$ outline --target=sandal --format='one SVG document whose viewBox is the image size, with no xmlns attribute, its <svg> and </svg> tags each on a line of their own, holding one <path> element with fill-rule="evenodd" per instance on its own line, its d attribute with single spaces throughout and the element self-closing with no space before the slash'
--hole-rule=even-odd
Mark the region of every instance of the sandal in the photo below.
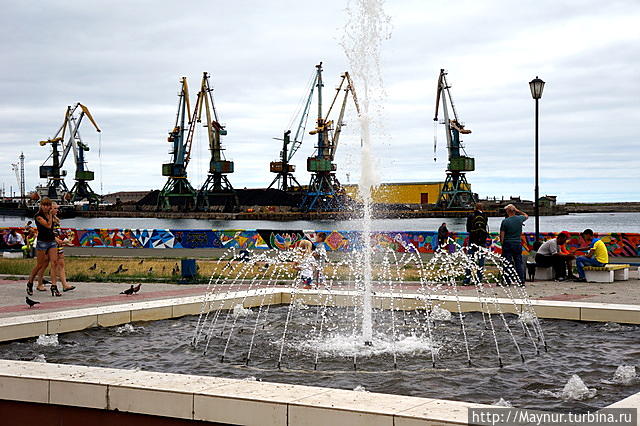
<svg viewBox="0 0 640 426">
<path fill-rule="evenodd" d="M 73 286 L 68 286 L 70 287 L 63 287 L 63 292 L 71 291 L 75 289 L 77 287 Z"/>
<path fill-rule="evenodd" d="M 63 295 L 59 292 L 59 291 L 56 285 L 54 284 L 52 284 L 50 288 L 52 296 L 54 296 L 59 297 Z"/>
<path fill-rule="evenodd" d="M 31 282 L 27 282 L 26 286 L 27 288 L 27 295 L 31 296 L 32 294 L 33 296 L 33 283 Z"/>
</svg>

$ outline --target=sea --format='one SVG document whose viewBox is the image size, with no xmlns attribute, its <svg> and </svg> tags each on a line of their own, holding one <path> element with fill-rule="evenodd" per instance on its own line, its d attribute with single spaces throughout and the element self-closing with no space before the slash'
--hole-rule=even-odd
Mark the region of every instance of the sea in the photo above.
<svg viewBox="0 0 640 426">
<path fill-rule="evenodd" d="M 297 221 L 238 220 L 169 219 L 153 218 L 88 218 L 78 217 L 63 220 L 62 227 L 85 229 L 98 228 L 143 229 L 265 229 L 288 230 L 337 230 L 341 231 L 361 230 L 363 226 L 361 220 Z M 554 216 L 543 216 L 539 218 L 541 232 L 558 232 L 562 231 L 579 232 L 589 227 L 597 233 L 640 233 L 640 212 L 613 212 L 611 213 L 583 213 Z M 409 219 L 374 219 L 372 226 L 372 231 L 436 231 L 442 223 L 446 223 L 449 230 L 455 232 L 465 232 L 466 222 L 465 218 L 413 218 Z M 15 216 L 0 216 L 0 227 L 15 227 L 24 226 L 28 218 Z M 499 231 L 502 218 L 494 217 L 488 219 L 490 231 Z M 525 223 L 524 232 L 535 232 L 535 217 L 530 217 Z"/>
</svg>

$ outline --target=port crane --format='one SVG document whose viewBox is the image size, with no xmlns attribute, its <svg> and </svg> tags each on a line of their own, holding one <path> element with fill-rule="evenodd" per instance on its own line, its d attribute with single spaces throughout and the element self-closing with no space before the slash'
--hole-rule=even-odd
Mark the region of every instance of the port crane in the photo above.
<svg viewBox="0 0 640 426">
<path fill-rule="evenodd" d="M 187 135 L 187 152 L 185 160 L 185 167 L 189 162 L 192 142 L 196 125 L 204 119 L 207 132 L 211 157 L 209 164 L 209 170 L 207 178 L 197 194 L 197 209 L 207 211 L 221 205 L 224 211 L 233 211 L 237 209 L 238 203 L 238 195 L 226 175 L 234 172 L 234 162 L 226 160 L 221 142 L 221 136 L 227 136 L 227 129 L 220 123 L 212 94 L 213 90 L 209 83 L 209 74 L 204 71 L 194 110 L 194 116 Z M 205 113 L 203 118 L 203 109 Z"/>
<path fill-rule="evenodd" d="M 317 89 L 318 111 L 316 127 L 308 133 L 318 137 L 316 148 L 313 156 L 307 158 L 307 171 L 312 173 L 309 185 L 300 205 L 301 211 L 336 211 L 342 207 L 342 198 L 344 191 L 335 174 L 337 166 L 333 163 L 344 121 L 344 116 L 349 95 L 353 100 L 357 113 L 361 114 L 352 80 L 348 72 L 342 74 L 340 83 L 326 115 L 323 115 L 322 92 L 323 85 L 322 74 L 322 62 L 316 66 L 316 74 L 315 85 Z M 341 94 L 343 95 L 336 121 L 330 120 L 329 117 Z"/>
<path fill-rule="evenodd" d="M 181 78 L 180 85 L 178 107 L 174 128 L 169 132 L 168 142 L 172 144 L 170 152 L 172 162 L 162 164 L 162 175 L 168 177 L 167 181 L 158 196 L 157 209 L 167 211 L 176 209 L 183 210 L 192 210 L 196 203 L 197 192 L 188 181 L 186 169 L 190 155 L 190 145 L 186 143 L 185 134 L 192 122 L 187 80 L 186 76 Z"/>
<path fill-rule="evenodd" d="M 290 129 L 285 131 L 282 139 L 276 138 L 273 139 L 282 141 L 282 149 L 280 152 L 280 161 L 272 161 L 270 164 L 270 171 L 277 174 L 271 183 L 268 188 L 272 188 L 275 184 L 277 188 L 284 191 L 295 190 L 300 190 L 301 186 L 293 174 L 295 171 L 295 165 L 290 164 L 293 157 L 300 147 L 302 143 L 307 124 L 314 93 L 318 77 L 318 73 L 314 72 L 304 105 L 297 120 L 297 114 L 291 122 L 298 121 L 297 129 L 292 142 L 291 137 L 292 130 Z"/>
<path fill-rule="evenodd" d="M 25 188 L 24 165 L 24 161 L 25 157 L 22 151 L 19 157 L 19 163 L 11 163 L 12 169 L 15 173 L 20 193 L 20 207 L 26 207 L 25 192 Z"/>
<path fill-rule="evenodd" d="M 101 198 L 91 188 L 88 182 L 94 180 L 94 173 L 86 168 L 85 152 L 89 151 L 89 146 L 83 142 L 79 130 L 81 123 L 86 115 L 98 133 L 101 131 L 89 110 L 86 106 L 77 102 L 74 106 L 68 106 L 63 123 L 53 137 L 39 142 L 41 146 L 51 145 L 51 152 L 44 163 L 51 159 L 53 164 L 40 166 L 39 171 L 40 178 L 47 179 L 47 185 L 36 187 L 40 196 L 46 196 L 53 200 L 63 203 L 68 202 L 87 201 L 91 204 L 98 204 Z M 62 168 L 68 155 L 72 150 L 76 167 L 74 179 L 75 183 L 70 192 L 64 180 L 66 173 Z"/>
<path fill-rule="evenodd" d="M 447 72 L 441 68 L 438 80 L 436 98 L 434 121 L 438 121 L 439 106 L 441 102 L 447 141 L 448 157 L 447 175 L 437 202 L 439 208 L 450 210 L 472 208 L 475 201 L 475 197 L 467 180 L 465 174 L 475 170 L 475 162 L 474 158 L 467 156 L 460 135 L 470 134 L 471 130 L 465 128 L 464 124 L 459 120 L 451 94 L 449 85 L 446 78 Z M 449 114 L 449 105 L 453 115 L 452 119 Z"/>
</svg>

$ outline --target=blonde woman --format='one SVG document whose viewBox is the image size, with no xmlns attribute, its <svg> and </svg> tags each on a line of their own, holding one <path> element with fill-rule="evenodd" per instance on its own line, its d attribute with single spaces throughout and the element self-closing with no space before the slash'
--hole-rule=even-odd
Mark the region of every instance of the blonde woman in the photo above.
<svg viewBox="0 0 640 426">
<path fill-rule="evenodd" d="M 57 246 L 53 229 L 54 223 L 54 215 L 52 209 L 52 201 L 48 198 L 43 198 L 40 203 L 39 209 L 37 213 L 34 217 L 38 232 L 38 238 L 36 246 L 36 255 L 37 259 L 35 267 L 32 270 L 27 283 L 27 295 L 33 295 L 33 279 L 46 269 L 48 263 L 51 263 L 51 280 L 52 284 L 50 289 L 53 296 L 61 296 L 55 284 L 57 280 L 56 267 L 58 259 L 57 250 Z M 41 281 L 36 289 L 42 291 L 47 291 Z"/>
<path fill-rule="evenodd" d="M 71 245 L 67 239 L 60 226 L 60 220 L 57 215 L 59 211 L 59 208 L 58 204 L 54 202 L 52 208 L 54 215 L 54 233 L 56 238 L 58 259 L 57 268 L 58 275 L 62 286 L 63 292 L 74 290 L 76 287 L 68 284 L 66 278 L 65 264 L 64 247 Z"/>
</svg>

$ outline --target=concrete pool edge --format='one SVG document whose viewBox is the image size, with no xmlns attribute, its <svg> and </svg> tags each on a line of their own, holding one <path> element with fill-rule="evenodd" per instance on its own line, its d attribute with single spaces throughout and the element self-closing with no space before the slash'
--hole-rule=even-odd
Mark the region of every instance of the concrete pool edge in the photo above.
<svg viewBox="0 0 640 426">
<path fill-rule="evenodd" d="M 208 296 L 206 308 L 203 304 L 204 295 L 134 302 L 100 307 L 93 307 L 0 318 L 0 342 L 34 337 L 44 334 L 55 334 L 81 330 L 99 326 L 104 327 L 120 325 L 130 322 L 159 320 L 200 314 L 203 308 L 207 310 L 223 308 L 228 309 L 240 304 L 245 308 L 255 307 L 264 304 L 289 304 L 294 297 L 301 302 L 311 305 L 325 303 L 329 297 L 333 306 L 352 306 L 356 299 L 355 292 L 346 290 L 336 291 L 294 291 L 284 288 L 276 287 L 253 290 L 231 291 Z M 614 322 L 632 324 L 640 324 L 640 305 L 542 300 L 509 299 L 504 298 L 446 295 L 430 296 L 429 301 L 438 303 L 442 308 L 455 312 L 459 309 L 463 312 L 486 311 L 498 305 L 502 313 L 521 313 L 524 307 L 531 306 L 539 318 L 603 322 Z M 379 293 L 374 296 L 373 308 L 388 308 L 393 304 L 394 309 L 408 309 L 425 308 L 428 302 L 424 297 L 413 293 Z"/>
<path fill-rule="evenodd" d="M 239 424 L 308 425 L 340 424 L 371 425 L 467 424 L 467 409 L 493 406 L 472 403 L 304 386 L 208 377 L 19 361 L 0 360 L 0 399 L 4 400 L 118 411 L 174 418 Z M 27 315 L 0 319 L 0 341 L 4 341 L 79 330 L 100 326 L 113 326 L 132 322 L 174 318 L 201 313 L 203 306 L 203 296 L 194 296 Z M 545 318 L 591 321 L 609 321 L 640 324 L 640 306 L 600 303 L 533 300 L 531 304 L 540 317 Z M 294 298 L 311 305 L 321 303 L 330 294 L 324 291 L 293 291 L 281 288 L 268 288 L 256 290 L 237 291 L 209 296 L 206 309 L 229 308 L 241 303 L 245 308 L 266 304 L 288 304 Z M 443 308 L 457 311 L 459 302 L 462 312 L 484 310 L 497 301 L 504 312 L 517 313 L 529 301 L 463 296 L 432 296 Z M 393 303 L 395 308 L 412 309 L 425 306 L 425 300 L 414 293 L 390 294 L 377 293 L 373 306 L 384 308 Z M 356 300 L 352 291 L 335 291 L 330 293 L 337 306 L 348 306 Z M 640 408 L 640 392 L 608 406 L 612 408 Z"/>
</svg>

